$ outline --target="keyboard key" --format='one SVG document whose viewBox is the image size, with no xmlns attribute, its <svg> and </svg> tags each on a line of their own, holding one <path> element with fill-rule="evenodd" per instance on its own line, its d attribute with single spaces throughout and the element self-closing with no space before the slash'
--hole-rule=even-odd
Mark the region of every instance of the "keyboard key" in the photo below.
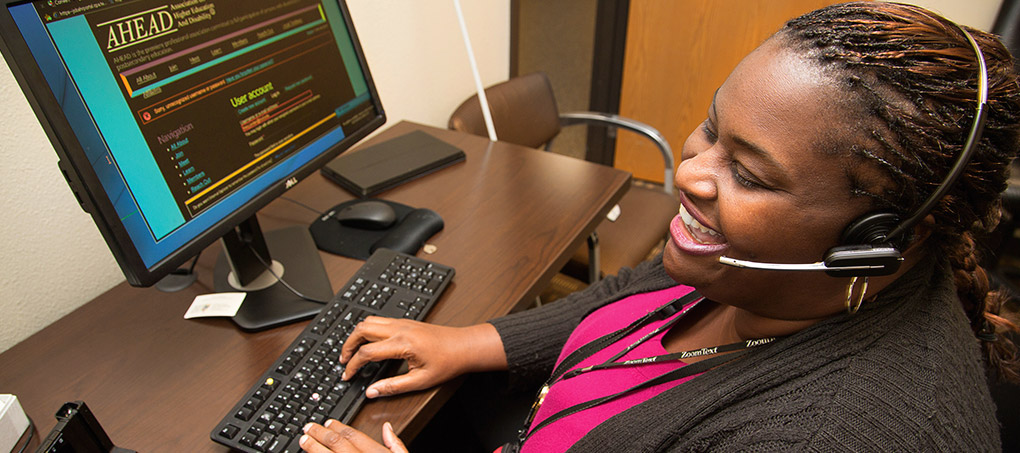
<svg viewBox="0 0 1020 453">
<path fill-rule="evenodd" d="M 248 421 L 251 417 L 253 413 L 251 409 L 242 408 L 236 412 L 235 415 L 236 418 L 244 421 Z"/>
<path fill-rule="evenodd" d="M 278 436 L 272 443 L 267 451 L 271 453 L 279 453 L 284 452 L 286 448 L 292 439 L 286 436 Z"/>
<path fill-rule="evenodd" d="M 270 445 L 273 441 L 275 437 L 272 433 L 264 433 L 260 438 L 255 441 L 253 447 L 260 451 L 267 451 Z"/>
<path fill-rule="evenodd" d="M 233 438 L 240 430 L 240 428 L 231 424 L 228 424 L 222 428 L 220 432 L 220 435 L 229 439 Z"/>
<path fill-rule="evenodd" d="M 255 442 L 256 442 L 257 438 L 256 436 L 250 433 L 246 433 L 240 438 L 239 443 L 249 447 L 253 447 Z"/>
<path fill-rule="evenodd" d="M 253 398 L 246 401 L 244 407 L 247 409 L 252 410 L 256 410 L 261 405 L 262 401 L 254 398 Z"/>
</svg>

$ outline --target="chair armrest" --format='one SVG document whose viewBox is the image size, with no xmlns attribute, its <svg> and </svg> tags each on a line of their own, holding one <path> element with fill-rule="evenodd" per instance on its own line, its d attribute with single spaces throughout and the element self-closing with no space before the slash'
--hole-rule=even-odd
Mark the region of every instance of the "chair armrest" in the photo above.
<svg viewBox="0 0 1020 453">
<path fill-rule="evenodd" d="M 661 133 L 651 126 L 638 121 L 613 114 L 594 112 L 572 112 L 559 114 L 561 126 L 568 126 L 580 124 L 596 124 L 625 129 L 636 133 L 652 141 L 661 152 L 664 162 L 664 191 L 668 194 L 672 194 L 674 159 L 670 146 Z"/>
</svg>

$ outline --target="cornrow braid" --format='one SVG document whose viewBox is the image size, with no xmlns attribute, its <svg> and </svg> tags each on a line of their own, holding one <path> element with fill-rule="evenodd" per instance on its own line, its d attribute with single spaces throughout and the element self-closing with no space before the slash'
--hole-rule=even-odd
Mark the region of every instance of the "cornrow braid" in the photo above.
<svg viewBox="0 0 1020 453">
<path fill-rule="evenodd" d="M 906 219 L 935 191 L 961 152 L 974 117 L 977 94 L 977 57 L 959 27 L 946 19 L 916 6 L 882 2 L 835 4 L 792 20 L 774 36 L 815 62 L 838 83 L 845 97 L 841 100 L 850 120 L 843 136 L 826 144 L 827 152 L 847 156 L 846 170 L 853 195 L 871 197 L 877 209 L 891 210 Z M 988 68 L 989 89 L 985 130 L 965 173 L 929 214 L 935 219 L 925 244 L 927 252 L 949 257 L 960 301 L 988 357 L 988 365 L 1008 379 L 1020 382 L 1020 363 L 1016 346 L 1004 335 L 993 334 L 1018 328 L 999 313 L 1008 295 L 990 289 L 988 276 L 979 264 L 978 239 L 992 232 L 1001 217 L 1001 193 L 1006 189 L 1010 163 L 1020 148 L 1020 88 L 1010 53 L 995 36 L 968 28 L 981 48 Z M 858 173 L 863 165 L 879 170 L 890 181 L 879 188 L 865 187 Z"/>
</svg>

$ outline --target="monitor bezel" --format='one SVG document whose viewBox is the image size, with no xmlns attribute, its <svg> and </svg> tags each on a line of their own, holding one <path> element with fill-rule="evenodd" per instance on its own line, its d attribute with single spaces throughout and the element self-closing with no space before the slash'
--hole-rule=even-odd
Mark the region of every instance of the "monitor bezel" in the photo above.
<svg viewBox="0 0 1020 453">
<path fill-rule="evenodd" d="M 334 0 L 339 6 L 377 115 L 363 126 L 244 203 L 237 209 L 150 266 L 146 266 L 94 170 L 68 120 L 43 75 L 10 12 L 10 7 L 40 0 L 0 0 L 0 51 L 58 156 L 58 167 L 84 211 L 89 213 L 131 286 L 151 286 L 206 248 L 236 226 L 255 215 L 257 211 L 264 207 L 302 180 L 386 123 L 386 116 L 352 19 L 345 0 Z"/>
</svg>

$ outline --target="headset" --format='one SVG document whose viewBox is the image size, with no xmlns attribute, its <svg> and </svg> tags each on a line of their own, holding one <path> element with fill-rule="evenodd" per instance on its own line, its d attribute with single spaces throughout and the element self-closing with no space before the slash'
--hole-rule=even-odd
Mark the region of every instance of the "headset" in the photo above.
<svg viewBox="0 0 1020 453">
<path fill-rule="evenodd" d="M 851 222 L 842 233 L 840 241 L 841 245 L 828 249 L 822 262 L 806 264 L 786 264 L 750 261 L 720 256 L 719 263 L 740 268 L 785 271 L 823 271 L 833 277 L 861 277 L 890 275 L 897 272 L 903 260 L 897 242 L 906 242 L 901 239 L 928 214 L 962 174 L 975 151 L 985 126 L 985 107 L 987 102 L 988 76 L 985 61 L 979 45 L 970 33 L 961 26 L 957 25 L 975 51 L 979 67 L 978 90 L 976 113 L 963 149 L 946 177 L 915 213 L 902 222 L 898 215 L 891 211 L 880 211 L 866 214 Z"/>
</svg>

